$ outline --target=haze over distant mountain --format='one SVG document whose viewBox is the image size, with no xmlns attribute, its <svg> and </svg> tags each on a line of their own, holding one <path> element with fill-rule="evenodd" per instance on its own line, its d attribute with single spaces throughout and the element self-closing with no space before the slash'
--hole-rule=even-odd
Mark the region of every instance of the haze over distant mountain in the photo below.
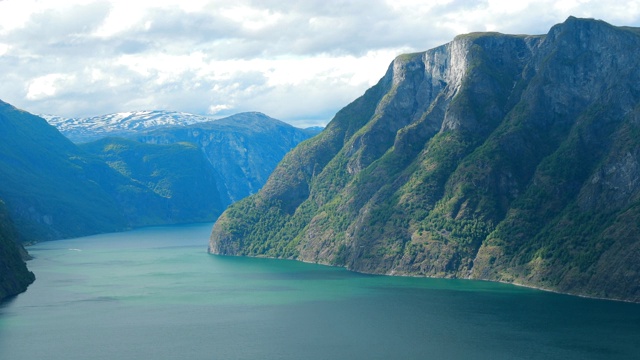
<svg viewBox="0 0 640 360">
<path fill-rule="evenodd" d="M 640 294 L 640 28 L 615 27 L 601 21 L 571 18 L 542 35 L 507 35 L 496 33 L 473 33 L 456 37 L 452 42 L 425 52 L 398 56 L 383 78 L 362 96 L 341 110 L 320 135 L 299 145 L 285 157 L 259 193 L 230 206 L 217 221 L 211 235 L 210 252 L 222 254 L 277 257 L 329 264 L 369 273 L 482 279 L 516 283 L 571 293 L 639 302 Z"/>
</svg>

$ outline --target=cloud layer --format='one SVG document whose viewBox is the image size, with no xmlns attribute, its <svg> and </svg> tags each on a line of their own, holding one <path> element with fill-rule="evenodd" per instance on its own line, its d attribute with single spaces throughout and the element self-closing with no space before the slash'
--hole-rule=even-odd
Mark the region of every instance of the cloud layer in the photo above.
<svg viewBox="0 0 640 360">
<path fill-rule="evenodd" d="M 475 31 L 496 31 L 507 33 L 541 34 L 570 15 L 602 19 L 615 25 L 640 26 L 640 1 L 614 2 L 579 0 L 543 1 L 389 0 L 299 1 L 261 0 L 119 1 L 71 1 L 1 0 L 0 5 L 0 99 L 32 112 L 72 117 L 97 115 L 122 111 L 162 109 L 223 116 L 243 111 L 259 111 L 299 126 L 326 124 L 339 109 L 360 95 L 380 78 L 393 58 L 402 53 L 426 50 L 450 41 L 457 34 Z"/>
</svg>

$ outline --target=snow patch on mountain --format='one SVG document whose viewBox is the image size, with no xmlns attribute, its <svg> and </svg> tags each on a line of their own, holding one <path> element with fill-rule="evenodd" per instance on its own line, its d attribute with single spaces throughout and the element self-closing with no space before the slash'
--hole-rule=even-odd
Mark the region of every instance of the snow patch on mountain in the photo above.
<svg viewBox="0 0 640 360">
<path fill-rule="evenodd" d="M 169 111 L 153 110 L 151 111 L 141 111 L 125 112 L 82 118 L 68 118 L 52 115 L 38 115 L 46 120 L 50 124 L 54 126 L 63 134 L 76 143 L 90 141 L 109 136 L 126 136 L 142 130 L 151 130 L 164 127 L 183 126 L 191 125 L 196 123 L 217 120 L 212 117 L 181 112 Z"/>
</svg>

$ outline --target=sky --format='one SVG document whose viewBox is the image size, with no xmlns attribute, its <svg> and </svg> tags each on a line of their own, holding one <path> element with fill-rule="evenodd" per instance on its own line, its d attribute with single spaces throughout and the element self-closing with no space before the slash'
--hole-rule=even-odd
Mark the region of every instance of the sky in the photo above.
<svg viewBox="0 0 640 360">
<path fill-rule="evenodd" d="M 620 26 L 640 26 L 640 1 L 566 0 L 549 1 L 503 0 L 468 1 L 454 0 L 290 0 L 156 0 L 152 1 L 132 0 L 91 1 L 87 0 L 0 0 L 0 100 L 32 113 L 74 117 L 84 117 L 136 110 L 168 110 L 220 117 L 246 111 L 258 111 L 300 127 L 326 125 L 337 111 L 361 95 L 382 77 L 392 60 L 400 54 L 427 50 L 451 41 L 458 34 L 480 31 L 495 31 L 511 34 L 544 34 L 555 24 L 565 21 L 568 16 L 595 18 Z"/>
</svg>

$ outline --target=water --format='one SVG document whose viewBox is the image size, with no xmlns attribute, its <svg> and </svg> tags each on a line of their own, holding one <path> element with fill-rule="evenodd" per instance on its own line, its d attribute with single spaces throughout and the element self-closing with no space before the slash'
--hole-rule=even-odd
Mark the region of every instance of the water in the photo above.
<svg viewBox="0 0 640 360">
<path fill-rule="evenodd" d="M 206 254 L 206 245 L 211 223 L 186 226 L 154 228 L 39 244 L 28 249 L 37 258 L 28 264 L 38 279 L 27 292 L 0 306 L 0 359 L 418 359 L 640 359 L 640 305 L 579 298 L 501 284 L 474 281 L 388 277 L 357 274 L 341 269 L 281 260 L 223 257 Z"/>
</svg>

